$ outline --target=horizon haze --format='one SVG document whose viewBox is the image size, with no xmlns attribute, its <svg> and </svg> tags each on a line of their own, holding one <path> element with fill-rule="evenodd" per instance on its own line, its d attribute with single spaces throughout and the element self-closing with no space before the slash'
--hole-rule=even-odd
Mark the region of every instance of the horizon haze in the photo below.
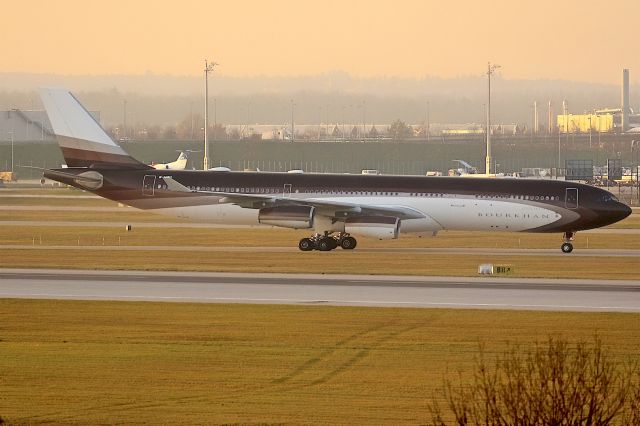
<svg viewBox="0 0 640 426">
<path fill-rule="evenodd" d="M 220 63 L 214 73 L 228 77 L 282 76 L 291 77 L 342 72 L 355 77 L 448 78 L 483 76 L 488 61 L 499 63 L 504 78 L 529 80 L 546 79 L 613 84 L 619 82 L 619 70 L 626 67 L 640 71 L 640 57 L 629 48 L 637 37 L 635 18 L 640 15 L 640 2 L 629 0 L 595 6 L 588 2 L 573 0 L 558 3 L 550 0 L 520 3 L 500 0 L 488 4 L 467 0 L 453 3 L 413 0 L 372 4 L 361 0 L 346 2 L 331 0 L 316 5 L 292 0 L 203 2 L 190 0 L 167 6 L 148 0 L 133 1 L 115 0 L 98 9 L 95 4 L 77 0 L 33 0 L 28 2 L 11 2 L 4 5 L 3 34 L 3 53 L 0 59 L 0 72 L 73 75 L 146 75 L 196 76 L 202 74 L 205 58 Z M 640 81 L 637 73 L 630 81 L 635 85 Z"/>
</svg>

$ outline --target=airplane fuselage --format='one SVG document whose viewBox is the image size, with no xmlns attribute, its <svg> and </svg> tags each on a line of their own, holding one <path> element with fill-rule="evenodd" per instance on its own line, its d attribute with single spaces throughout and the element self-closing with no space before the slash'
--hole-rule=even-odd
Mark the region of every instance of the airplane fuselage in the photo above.
<svg viewBox="0 0 640 426">
<path fill-rule="evenodd" d="M 382 206 L 404 206 L 422 213 L 425 218 L 401 220 L 400 233 L 432 233 L 441 230 L 517 231 L 538 232 L 571 232 L 598 227 L 615 222 L 629 214 L 629 208 L 620 202 L 608 191 L 575 182 L 519 179 L 464 179 L 456 177 L 389 176 L 334 174 L 152 170 L 108 170 L 95 170 L 103 176 L 103 186 L 93 192 L 99 195 L 138 208 L 166 215 L 214 223 L 240 225 L 259 225 L 259 209 L 221 202 L 222 197 L 211 193 L 252 194 L 288 198 L 295 200 L 320 200 Z M 343 231 L 344 226 L 338 220 L 331 223 L 317 223 L 316 229 L 324 231 Z M 170 189 L 164 178 L 175 180 L 193 192 L 177 192 Z"/>
</svg>

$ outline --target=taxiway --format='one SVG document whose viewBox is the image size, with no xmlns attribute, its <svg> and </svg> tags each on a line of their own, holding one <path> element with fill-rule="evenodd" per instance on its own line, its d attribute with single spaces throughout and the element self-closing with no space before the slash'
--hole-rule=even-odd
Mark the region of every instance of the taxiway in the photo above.
<svg viewBox="0 0 640 426">
<path fill-rule="evenodd" d="M 640 283 L 636 281 L 598 280 L 432 277 L 346 275 L 322 275 L 195 273 L 13 269 L 0 269 L 0 298 L 26 298 L 49 299 L 153 301 L 215 303 L 240 303 L 372 306 L 390 307 L 502 309 L 578 311 L 640 312 Z"/>
</svg>

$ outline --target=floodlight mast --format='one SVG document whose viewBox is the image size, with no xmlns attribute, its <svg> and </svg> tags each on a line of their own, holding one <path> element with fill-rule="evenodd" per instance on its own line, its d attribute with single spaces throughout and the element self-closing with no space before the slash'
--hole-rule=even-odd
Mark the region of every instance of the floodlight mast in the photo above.
<svg viewBox="0 0 640 426">
<path fill-rule="evenodd" d="M 485 172 L 488 176 L 491 171 L 491 105 L 491 75 L 501 66 L 496 64 L 492 64 L 488 62 L 487 74 L 488 78 L 488 94 L 487 113 L 486 122 L 487 120 L 486 133 L 486 157 Z"/>
<path fill-rule="evenodd" d="M 213 71 L 215 66 L 219 64 L 215 62 L 209 62 L 205 58 L 205 67 L 204 71 L 205 75 L 205 114 L 204 137 L 204 149 L 203 170 L 209 170 L 208 142 L 208 73 Z"/>
</svg>

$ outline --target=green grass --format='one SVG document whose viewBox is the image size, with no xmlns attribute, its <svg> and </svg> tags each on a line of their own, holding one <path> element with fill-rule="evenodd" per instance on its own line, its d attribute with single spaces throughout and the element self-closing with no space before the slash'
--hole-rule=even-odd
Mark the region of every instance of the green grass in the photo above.
<svg viewBox="0 0 640 426">
<path fill-rule="evenodd" d="M 102 245 L 103 237 L 106 245 L 123 245 L 140 246 L 157 245 L 170 247 L 175 246 L 226 246 L 249 247 L 297 247 L 298 240 L 311 234 L 309 230 L 296 230 L 262 227 L 226 229 L 222 228 L 208 228 L 136 227 L 136 220 L 126 221 L 130 214 L 122 214 L 122 219 L 118 223 L 130 223 L 133 227 L 132 232 L 126 232 L 123 226 L 113 227 L 33 226 L 0 226 L 0 241 L 4 244 L 33 244 L 35 238 L 36 244 L 77 246 L 79 237 L 82 245 Z M 369 238 L 358 238 L 359 248 L 505 248 L 559 248 L 562 241 L 561 235 L 555 234 L 447 231 L 439 233 L 436 238 L 429 237 L 421 238 L 409 235 L 401 235 L 400 239 L 381 241 Z M 578 233 L 574 243 L 575 248 L 624 249 L 640 249 L 640 238 L 634 234 L 590 234 Z M 77 216 L 92 217 L 93 212 L 77 213 Z M 154 222 L 150 217 L 145 217 L 137 223 Z"/>
<path fill-rule="evenodd" d="M 163 216 L 136 209 L 123 207 L 121 212 L 81 211 L 68 211 L 46 210 L 39 211 L 29 210 L 0 210 L 0 221 L 61 221 L 118 222 L 125 222 L 129 223 L 134 222 L 182 222 L 187 223 L 187 220 L 171 217 Z"/>
<path fill-rule="evenodd" d="M 640 263 L 634 257 L 571 257 L 571 267 L 567 267 L 567 257 L 560 254 L 561 235 L 553 234 L 471 232 L 441 232 L 437 238 L 421 238 L 403 235 L 400 239 L 388 241 L 360 238 L 358 248 L 353 253 L 340 250 L 329 253 L 301 253 L 296 250 L 298 240 L 310 232 L 275 228 L 254 228 L 232 229 L 211 228 L 137 227 L 136 224 L 160 221 L 180 222 L 184 221 L 124 208 L 119 212 L 47 211 L 0 211 L 0 220 L 21 220 L 108 221 L 133 224 L 133 231 L 125 232 L 124 227 L 22 226 L 0 226 L 0 243 L 6 245 L 31 245 L 34 249 L 7 249 L 2 254 L 2 267 L 52 267 L 104 269 L 140 269 L 257 272 L 306 272 L 435 275 L 476 275 L 478 263 L 506 263 L 514 266 L 516 277 L 557 277 L 631 279 L 640 279 Z M 558 248 L 555 254 L 531 256 L 514 256 L 477 253 L 472 255 L 454 254 L 366 252 L 366 248 L 375 249 L 429 248 L 495 248 L 506 249 L 529 248 Z M 640 249 L 640 240 L 636 234 L 589 234 L 579 233 L 574 243 L 576 249 Z M 247 251 L 217 251 L 201 252 L 181 250 L 183 246 L 212 247 L 240 247 Z M 160 246 L 166 249 L 161 251 L 120 251 L 117 246 Z M 288 251 L 266 252 L 259 247 L 280 247 Z M 99 251 L 83 250 L 88 246 L 107 246 Z M 67 246 L 68 250 L 51 249 L 47 246 Z M 634 214 L 629 220 L 637 220 L 640 215 Z"/>
<path fill-rule="evenodd" d="M 2 316 L 0 350 L 0 415 L 11 423 L 62 423 L 243 424 L 247 423 L 418 424 L 428 420 L 427 403 L 447 372 L 468 371 L 477 352 L 479 340 L 486 343 L 489 355 L 504 350 L 506 340 L 525 344 L 545 340 L 548 335 L 562 335 L 573 341 L 592 338 L 597 331 L 614 359 L 637 358 L 640 335 L 640 315 L 630 314 L 404 309 L 288 306 L 13 300 L 0 300 Z"/>
<path fill-rule="evenodd" d="M 457 254 L 403 253 L 343 251 L 302 253 L 295 249 L 285 252 L 266 252 L 262 250 L 193 252 L 168 249 L 160 251 L 126 251 L 114 249 L 104 250 L 87 250 L 80 248 L 63 249 L 13 249 L 3 253 L 2 261 L 3 267 L 22 268 L 62 268 L 79 269 L 192 271 L 305 273 L 423 275 L 476 276 L 479 263 L 488 263 L 513 265 L 515 277 L 569 278 L 600 279 L 640 279 L 640 264 L 637 257 L 569 257 L 559 252 L 555 255 L 515 256 L 488 254 Z"/>
<path fill-rule="evenodd" d="M 118 206 L 118 203 L 110 200 L 99 198 L 90 198 L 78 197 L 70 198 L 59 196 L 53 196 L 45 198 L 17 197 L 3 197 L 1 192 L 0 194 L 0 206 L 52 206 L 75 207 L 114 207 Z"/>
<path fill-rule="evenodd" d="M 8 195 L 36 195 L 53 196 L 57 195 L 72 196 L 93 196 L 92 193 L 72 187 L 65 187 L 55 188 L 51 187 L 39 188 L 14 188 L 7 184 L 6 188 L 0 188 L 0 197 L 5 194 Z"/>
<path fill-rule="evenodd" d="M 634 210 L 634 213 L 629 216 L 625 219 L 621 221 L 614 224 L 608 226 L 608 228 L 617 228 L 636 229 L 640 229 L 640 213 L 636 210 Z"/>
</svg>

